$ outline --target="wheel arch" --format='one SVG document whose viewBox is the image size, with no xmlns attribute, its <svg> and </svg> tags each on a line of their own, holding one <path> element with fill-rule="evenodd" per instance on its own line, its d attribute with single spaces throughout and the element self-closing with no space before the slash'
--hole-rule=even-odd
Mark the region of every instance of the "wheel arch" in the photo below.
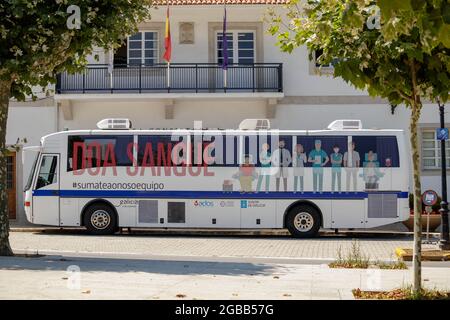
<svg viewBox="0 0 450 320">
<path fill-rule="evenodd" d="M 291 204 L 285 209 L 283 217 L 283 228 L 285 228 L 287 227 L 286 222 L 286 218 L 291 209 L 292 209 L 297 206 L 302 205 L 308 205 L 312 207 L 317 210 L 320 216 L 320 227 L 323 227 L 323 214 L 318 205 L 313 202 L 309 200 L 300 200 L 296 201 Z"/>
<path fill-rule="evenodd" d="M 85 226 L 84 221 L 84 217 L 87 210 L 90 206 L 97 204 L 102 204 L 107 206 L 111 208 L 115 216 L 116 222 L 116 227 L 120 226 L 119 225 L 119 217 L 117 211 L 115 207 L 112 203 L 107 200 L 103 199 L 92 199 L 84 205 L 82 211 L 81 209 L 80 218 L 80 224 L 81 226 Z"/>
</svg>

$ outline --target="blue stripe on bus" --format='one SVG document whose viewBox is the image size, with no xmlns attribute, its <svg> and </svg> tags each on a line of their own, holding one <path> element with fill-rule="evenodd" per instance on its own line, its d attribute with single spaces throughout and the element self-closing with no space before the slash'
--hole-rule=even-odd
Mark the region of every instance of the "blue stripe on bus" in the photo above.
<svg viewBox="0 0 450 320">
<path fill-rule="evenodd" d="M 122 190 L 61 190 L 57 191 L 53 190 L 33 190 L 33 196 L 57 196 L 69 198 L 160 198 L 200 199 L 204 198 L 207 199 L 363 199 L 367 198 L 369 194 L 397 194 L 398 198 L 408 198 L 408 192 L 394 191 L 360 192 L 278 192 L 274 192 L 242 193 L 238 191 L 229 192 L 217 191 L 148 191 Z"/>
</svg>

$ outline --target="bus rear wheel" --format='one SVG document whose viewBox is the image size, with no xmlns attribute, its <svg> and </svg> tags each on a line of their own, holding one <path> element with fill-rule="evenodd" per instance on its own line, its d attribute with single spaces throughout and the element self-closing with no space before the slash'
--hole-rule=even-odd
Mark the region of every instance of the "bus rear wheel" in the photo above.
<svg viewBox="0 0 450 320">
<path fill-rule="evenodd" d="M 300 238 L 308 238 L 317 236 L 318 232 L 320 228 L 320 214 L 317 209 L 309 205 L 299 205 L 292 208 L 288 213 L 286 219 L 286 225 L 290 233 L 293 237 Z"/>
<path fill-rule="evenodd" d="M 86 209 L 84 216 L 84 224 L 86 228 L 90 234 L 99 235 L 104 235 L 113 234 L 116 229 L 116 217 L 115 213 L 112 208 L 104 204 L 93 204 Z"/>
</svg>

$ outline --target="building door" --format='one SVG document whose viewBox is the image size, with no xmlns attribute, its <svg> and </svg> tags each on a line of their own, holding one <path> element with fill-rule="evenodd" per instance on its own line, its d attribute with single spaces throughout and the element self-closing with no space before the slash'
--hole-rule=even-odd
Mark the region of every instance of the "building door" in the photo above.
<svg viewBox="0 0 450 320">
<path fill-rule="evenodd" d="M 6 183 L 7 188 L 8 210 L 8 214 L 10 219 L 16 219 L 16 206 L 17 202 L 16 197 L 16 152 L 12 152 L 7 155 L 7 160 Z"/>
</svg>

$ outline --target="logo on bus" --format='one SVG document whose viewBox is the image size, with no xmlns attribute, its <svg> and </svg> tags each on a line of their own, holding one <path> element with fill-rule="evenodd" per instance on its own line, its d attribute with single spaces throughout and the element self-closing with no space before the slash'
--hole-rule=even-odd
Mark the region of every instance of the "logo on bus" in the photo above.
<svg viewBox="0 0 450 320">
<path fill-rule="evenodd" d="M 193 204 L 194 204 L 195 207 L 214 207 L 214 203 L 213 201 L 203 200 L 195 200 Z"/>
<path fill-rule="evenodd" d="M 223 200 L 221 201 L 220 202 L 220 206 L 223 207 L 234 207 L 234 201 L 232 200 L 226 200 L 228 201 Z"/>
<path fill-rule="evenodd" d="M 262 202 L 258 200 L 241 200 L 241 207 L 242 209 L 251 208 L 262 208 L 266 207 L 266 203 Z"/>
</svg>

